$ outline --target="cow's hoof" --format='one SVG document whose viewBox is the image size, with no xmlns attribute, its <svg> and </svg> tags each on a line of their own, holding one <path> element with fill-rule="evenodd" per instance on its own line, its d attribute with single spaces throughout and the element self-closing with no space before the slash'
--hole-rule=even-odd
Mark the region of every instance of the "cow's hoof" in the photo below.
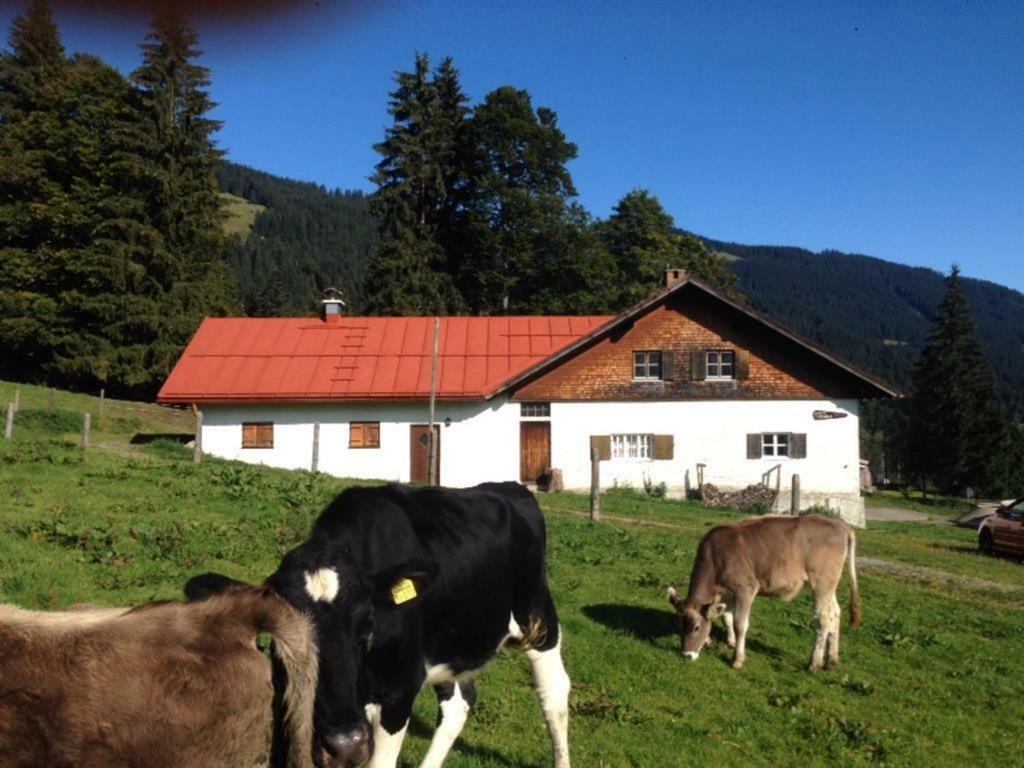
<svg viewBox="0 0 1024 768">
<path fill-rule="evenodd" d="M 737 659 L 732 662 L 732 668 L 736 670 L 742 669 L 744 664 L 744 659 Z"/>
<path fill-rule="evenodd" d="M 735 649 L 736 645 L 736 640 L 731 640 L 733 641 L 727 641 L 727 647 L 730 649 Z"/>
<path fill-rule="evenodd" d="M 825 666 L 826 670 L 833 670 L 839 666 L 839 659 L 828 659 Z"/>
<path fill-rule="evenodd" d="M 808 672 L 812 673 L 816 673 L 822 669 L 822 665 L 819 663 L 811 663 L 808 667 Z"/>
</svg>

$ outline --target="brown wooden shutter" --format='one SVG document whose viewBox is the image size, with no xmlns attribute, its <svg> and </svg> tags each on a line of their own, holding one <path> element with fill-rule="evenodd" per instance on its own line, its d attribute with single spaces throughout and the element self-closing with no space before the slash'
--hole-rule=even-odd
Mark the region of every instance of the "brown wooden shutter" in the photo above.
<svg viewBox="0 0 1024 768">
<path fill-rule="evenodd" d="M 610 460 L 611 456 L 611 444 L 609 435 L 594 435 L 590 437 L 591 454 L 596 447 L 600 460 Z"/>
<path fill-rule="evenodd" d="M 350 423 L 350 448 L 361 448 L 365 446 L 364 425 L 361 423 Z"/>
<path fill-rule="evenodd" d="M 691 380 L 706 380 L 706 351 L 702 349 L 698 350 L 693 350 L 691 354 Z"/>
<path fill-rule="evenodd" d="M 791 433 L 789 437 L 790 455 L 791 458 L 806 458 L 807 452 L 807 437 L 806 433 Z"/>
<path fill-rule="evenodd" d="M 762 437 L 761 433 L 748 433 L 746 441 L 747 449 L 747 459 L 760 459 L 762 456 Z"/>
<path fill-rule="evenodd" d="M 744 380 L 749 378 L 750 373 L 749 368 L 750 358 L 749 351 L 745 350 L 736 350 L 735 355 L 735 378 L 739 380 Z"/>
<path fill-rule="evenodd" d="M 373 422 L 366 425 L 368 434 L 366 436 L 366 443 L 367 447 L 380 448 L 380 422 Z"/>
<path fill-rule="evenodd" d="M 242 428 L 242 448 L 253 448 L 258 446 L 258 425 L 254 423 L 243 423 Z"/>
<path fill-rule="evenodd" d="M 675 379 L 675 359 L 673 351 L 663 350 L 661 353 L 661 361 L 662 379 L 668 381 Z"/>
<path fill-rule="evenodd" d="M 274 427 L 273 423 L 265 423 L 259 425 L 259 447 L 264 448 L 273 448 L 274 440 Z"/>
<path fill-rule="evenodd" d="M 670 460 L 674 458 L 674 435 L 654 435 L 654 453 L 653 458 L 656 460 Z"/>
</svg>

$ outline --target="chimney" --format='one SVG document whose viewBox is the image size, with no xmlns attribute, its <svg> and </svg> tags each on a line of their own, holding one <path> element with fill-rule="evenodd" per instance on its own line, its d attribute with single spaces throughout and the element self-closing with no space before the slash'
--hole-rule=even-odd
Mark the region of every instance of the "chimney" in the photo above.
<svg viewBox="0 0 1024 768">
<path fill-rule="evenodd" d="M 675 268 L 666 268 L 665 273 L 665 287 L 670 288 L 678 284 L 687 280 L 688 276 L 687 270 Z"/>
<path fill-rule="evenodd" d="M 342 297 L 341 291 L 333 287 L 329 287 L 324 290 L 322 295 L 323 317 L 324 322 L 328 324 L 335 324 L 340 322 L 345 303 Z"/>
</svg>

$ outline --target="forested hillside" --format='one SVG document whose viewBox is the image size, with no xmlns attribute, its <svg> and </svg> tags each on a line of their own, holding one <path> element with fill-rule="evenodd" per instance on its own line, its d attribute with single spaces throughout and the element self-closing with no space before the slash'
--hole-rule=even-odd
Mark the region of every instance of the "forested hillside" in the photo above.
<svg viewBox="0 0 1024 768">
<path fill-rule="evenodd" d="M 867 256 L 829 251 L 818 253 L 795 247 L 753 246 L 707 240 L 709 247 L 738 257 L 731 265 L 750 304 L 851 360 L 905 387 L 946 288 L 946 277 L 931 269 L 902 265 Z M 986 281 L 963 279 L 963 285 L 982 339 L 1007 402 L 1020 419 L 1024 414 L 1024 294 Z"/>
<path fill-rule="evenodd" d="M 233 163 L 224 163 L 217 174 L 221 190 L 267 208 L 258 214 L 248 235 L 236 235 L 224 258 L 236 274 L 245 311 L 250 315 L 308 314 L 316 310 L 315 300 L 323 288 L 330 286 L 340 287 L 353 308 L 360 308 L 370 251 L 376 242 L 376 224 L 370 215 L 365 195 L 356 191 L 328 190 L 316 184 L 285 179 Z"/>
</svg>

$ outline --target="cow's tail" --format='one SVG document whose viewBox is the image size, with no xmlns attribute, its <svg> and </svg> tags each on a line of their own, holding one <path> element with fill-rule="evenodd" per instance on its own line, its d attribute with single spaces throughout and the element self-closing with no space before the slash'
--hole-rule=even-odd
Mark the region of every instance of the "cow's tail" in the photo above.
<svg viewBox="0 0 1024 768">
<path fill-rule="evenodd" d="M 856 570 L 856 536 L 852 528 L 848 528 L 848 544 L 847 553 L 848 561 L 847 565 L 849 573 L 851 594 L 850 599 L 850 620 L 852 629 L 858 629 L 861 625 L 861 606 L 859 589 Z"/>
<path fill-rule="evenodd" d="M 312 752 L 313 734 L 313 713 L 318 673 L 318 653 L 313 626 L 307 617 L 294 609 L 274 592 L 270 591 L 267 595 L 273 606 L 267 613 L 267 625 L 262 629 L 273 636 L 273 654 L 286 674 L 283 696 L 283 725 L 288 744 L 287 763 L 288 768 L 313 768 Z"/>
</svg>

